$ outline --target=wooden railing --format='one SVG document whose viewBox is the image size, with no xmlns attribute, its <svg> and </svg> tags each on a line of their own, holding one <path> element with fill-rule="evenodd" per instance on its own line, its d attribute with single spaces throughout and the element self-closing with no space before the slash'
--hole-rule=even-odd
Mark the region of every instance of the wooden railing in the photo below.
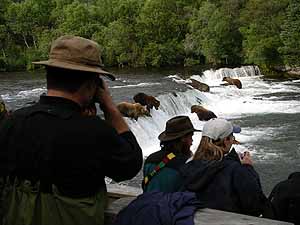
<svg viewBox="0 0 300 225">
<path fill-rule="evenodd" d="M 290 223 L 257 217 L 234 213 L 219 210 L 204 208 L 206 209 L 198 209 L 195 214 L 194 221 L 195 225 L 293 225 Z M 119 211 L 125 207 L 133 200 L 142 193 L 142 189 L 127 186 L 123 185 L 113 184 L 112 185 L 108 185 L 109 205 L 105 213 L 105 224 L 110 225 Z"/>
</svg>

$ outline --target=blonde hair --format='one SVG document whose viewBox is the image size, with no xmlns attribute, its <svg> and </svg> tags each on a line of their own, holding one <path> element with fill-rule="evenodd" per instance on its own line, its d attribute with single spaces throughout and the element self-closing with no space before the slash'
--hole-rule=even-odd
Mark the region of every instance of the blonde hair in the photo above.
<svg viewBox="0 0 300 225">
<path fill-rule="evenodd" d="M 194 160 L 222 160 L 224 155 L 225 150 L 224 139 L 214 141 L 214 140 L 208 137 L 203 136 L 199 145 L 194 155 Z"/>
</svg>

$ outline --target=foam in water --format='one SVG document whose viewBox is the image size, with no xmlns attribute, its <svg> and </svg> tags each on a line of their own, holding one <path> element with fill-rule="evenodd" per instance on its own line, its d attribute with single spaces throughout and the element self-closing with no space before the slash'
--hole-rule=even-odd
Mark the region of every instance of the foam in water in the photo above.
<svg viewBox="0 0 300 225">
<path fill-rule="evenodd" d="M 158 111 L 154 110 L 151 113 L 153 118 L 145 118 L 135 123 L 129 121 L 131 129 L 136 135 L 145 155 L 146 156 L 159 149 L 158 135 L 163 131 L 167 120 L 177 115 L 186 115 L 190 117 L 193 124 L 197 129 L 202 129 L 204 122 L 199 120 L 195 113 L 190 113 L 190 105 L 199 104 L 212 111 L 219 117 L 229 119 L 235 119 L 250 115 L 273 113 L 294 113 L 300 111 L 300 103 L 298 100 L 290 101 L 273 101 L 260 95 L 274 93 L 282 91 L 299 92 L 299 87 L 292 87 L 288 89 L 284 83 L 268 83 L 262 80 L 258 67 L 244 67 L 232 69 L 224 68 L 216 71 L 212 70 L 205 71 L 202 76 L 193 74 L 192 78 L 210 85 L 210 92 L 201 92 L 194 89 L 183 92 L 176 93 L 177 97 L 172 94 L 166 94 L 156 97 L 160 100 L 161 105 Z M 237 134 L 236 137 L 242 144 L 235 147 L 239 151 L 249 150 L 256 155 L 257 150 L 251 146 L 252 141 L 262 137 L 266 138 L 277 130 L 269 129 L 252 129 L 244 127 L 241 134 Z M 221 86 L 223 76 L 234 77 L 240 79 L 243 84 L 243 89 L 238 89 L 234 86 Z M 192 150 L 195 151 L 200 142 L 201 134 L 194 133 Z M 179 83 L 186 83 L 186 81 L 176 75 L 167 77 Z M 272 157 L 274 153 L 266 153 L 266 157 Z"/>
<path fill-rule="evenodd" d="M 206 108 L 214 112 L 217 116 L 231 120 L 253 115 L 273 113 L 300 113 L 300 101 L 296 98 L 288 100 L 284 100 L 280 93 L 289 93 L 292 97 L 296 93 L 300 94 L 300 87 L 294 84 L 300 81 L 272 82 L 267 82 L 261 79 L 261 75 L 258 67 L 251 66 L 232 69 L 224 68 L 217 70 L 208 70 L 199 75 L 195 74 L 191 78 L 210 85 L 210 92 L 201 92 L 195 89 L 189 89 L 184 92 L 169 93 L 156 96 L 161 104 L 159 110 L 151 110 L 152 117 L 139 118 L 138 121 L 126 118 L 130 128 L 136 136 L 143 150 L 144 155 L 146 156 L 160 149 L 158 136 L 165 128 L 165 124 L 167 120 L 177 115 L 188 115 L 196 129 L 202 129 L 204 122 L 199 120 L 196 114 L 190 112 L 191 105 L 202 105 Z M 242 132 L 235 137 L 243 144 L 235 147 L 241 151 L 248 149 L 257 155 L 259 153 L 252 144 L 256 140 L 262 137 L 267 140 L 268 138 L 272 139 L 272 135 L 277 133 L 279 128 L 266 129 L 242 127 Z M 5 101 L 12 101 L 15 99 L 32 99 L 32 96 L 37 97 L 47 90 L 44 88 L 37 88 L 20 92 L 15 95 L 9 94 L 1 95 Z M 233 77 L 240 79 L 243 85 L 243 89 L 238 89 L 234 86 L 221 86 L 223 76 Z M 128 88 L 152 86 L 161 85 L 159 82 L 147 83 L 128 85 L 126 81 L 124 86 L 114 86 L 111 88 Z M 177 75 L 170 75 L 166 79 L 182 84 L 188 83 L 186 80 Z M 193 137 L 193 143 L 192 150 L 195 151 L 199 144 L 201 137 L 201 133 L 195 133 Z M 272 152 L 265 152 L 268 157 L 274 157 Z"/>
<path fill-rule="evenodd" d="M 158 83 L 140 83 L 138 84 L 133 84 L 121 86 L 115 86 L 111 87 L 112 89 L 123 88 L 129 88 L 142 87 L 146 87 L 160 85 L 162 84 Z"/>
</svg>

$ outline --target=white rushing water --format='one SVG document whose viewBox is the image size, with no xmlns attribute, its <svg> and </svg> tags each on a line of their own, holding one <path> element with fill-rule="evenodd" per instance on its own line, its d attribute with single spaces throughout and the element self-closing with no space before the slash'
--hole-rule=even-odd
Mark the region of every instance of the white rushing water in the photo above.
<svg viewBox="0 0 300 225">
<path fill-rule="evenodd" d="M 195 113 L 190 113 L 190 106 L 199 104 L 212 111 L 219 117 L 237 121 L 248 116 L 275 113 L 283 113 L 290 114 L 300 112 L 300 99 L 294 98 L 287 100 L 279 93 L 287 93 L 291 95 L 300 93 L 300 86 L 296 85 L 300 80 L 281 82 L 276 82 L 264 81 L 258 67 L 254 66 L 243 66 L 245 67 L 231 69 L 227 68 L 223 68 L 218 70 L 207 70 L 198 75 L 192 75 L 191 78 L 207 84 L 210 88 L 210 92 L 201 92 L 195 89 L 191 88 L 186 91 L 177 91 L 171 90 L 157 96 L 161 103 L 159 110 L 151 110 L 152 117 L 141 117 L 136 121 L 132 119 L 125 118 L 135 135 L 143 150 L 144 157 L 160 149 L 158 136 L 165 128 L 165 124 L 167 120 L 177 115 L 188 115 L 196 128 L 201 130 L 204 122 L 199 120 Z M 181 78 L 179 74 L 171 74 L 151 82 L 141 81 L 131 77 L 123 78 L 118 78 L 118 83 L 114 83 L 110 88 L 112 91 L 131 94 L 139 88 L 150 88 L 155 89 L 162 88 L 165 84 L 166 79 L 170 83 L 175 82 L 182 85 L 183 84 L 187 86 L 190 80 Z M 272 139 L 274 134 L 285 128 L 261 127 L 242 127 L 242 132 L 235 137 L 243 144 L 236 146 L 236 149 L 242 151 L 249 147 L 254 154 L 258 154 L 255 148 L 251 143 L 263 136 L 267 139 Z M 14 101 L 36 99 L 43 93 L 46 92 L 46 88 L 39 84 L 35 87 L 28 89 L 26 85 L 29 81 L 24 80 L 25 90 L 14 92 L 4 92 L 1 97 L 8 103 Z M 225 76 L 237 78 L 242 82 L 243 88 L 239 89 L 234 86 L 224 86 L 222 79 Z M 192 150 L 195 151 L 201 139 L 201 133 L 196 132 L 193 137 L 193 143 Z M 274 152 L 268 152 L 262 157 L 278 157 Z"/>
<path fill-rule="evenodd" d="M 126 118 L 129 124 L 131 129 L 135 134 L 143 150 L 144 156 L 147 156 L 160 148 L 159 144 L 158 135 L 164 130 L 166 121 L 176 115 L 188 115 L 197 129 L 202 129 L 204 122 L 199 120 L 195 113 L 190 113 L 190 105 L 199 104 L 212 111 L 219 117 L 230 120 L 234 119 L 237 120 L 247 116 L 274 113 L 295 113 L 300 112 L 300 100 L 283 101 L 280 96 L 276 97 L 276 93 L 286 92 L 295 93 L 300 93 L 299 86 L 288 86 L 292 81 L 278 83 L 274 82 L 267 82 L 263 80 L 258 67 L 249 66 L 240 68 L 230 69 L 225 68 L 217 70 L 208 70 L 204 72 L 202 76 L 198 75 L 190 76 L 194 79 L 207 84 L 210 86 L 210 92 L 203 92 L 193 89 L 183 92 L 177 92 L 176 96 L 171 93 L 157 96 L 161 103 L 159 110 L 151 110 L 152 117 L 139 118 L 138 121 Z M 279 129 L 260 127 L 251 128 L 247 127 L 242 127 L 242 132 L 235 137 L 243 144 L 235 146 L 238 151 L 242 151 L 249 148 L 252 153 L 256 154 L 255 146 L 251 146 L 251 142 L 263 136 L 271 138 Z M 221 85 L 223 76 L 228 76 L 234 78 L 238 78 L 242 82 L 243 88 L 239 89 L 234 86 L 225 86 Z M 196 132 L 193 137 L 193 143 L 192 150 L 195 151 L 201 139 L 201 133 Z M 167 78 L 179 83 L 186 83 L 189 81 L 183 79 L 176 75 L 171 75 Z M 266 157 L 277 157 L 273 152 L 263 156 Z M 272 97 L 267 96 L 272 95 Z"/>
</svg>

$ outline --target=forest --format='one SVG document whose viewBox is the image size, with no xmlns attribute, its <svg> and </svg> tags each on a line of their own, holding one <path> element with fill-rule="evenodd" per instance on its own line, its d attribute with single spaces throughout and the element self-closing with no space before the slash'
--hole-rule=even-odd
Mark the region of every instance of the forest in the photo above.
<svg viewBox="0 0 300 225">
<path fill-rule="evenodd" d="M 102 59 L 106 67 L 152 67 L 210 65 L 215 66 L 236 66 L 248 64 L 258 64 L 262 70 L 276 71 L 282 68 L 294 68 L 300 66 L 300 0 L 294 0 L 132 0 L 0 0 L 0 71 L 33 70 L 34 68 L 31 62 L 36 60 L 47 59 L 50 45 L 53 40 L 62 35 L 69 34 L 76 35 L 95 40 L 101 46 Z"/>
</svg>

